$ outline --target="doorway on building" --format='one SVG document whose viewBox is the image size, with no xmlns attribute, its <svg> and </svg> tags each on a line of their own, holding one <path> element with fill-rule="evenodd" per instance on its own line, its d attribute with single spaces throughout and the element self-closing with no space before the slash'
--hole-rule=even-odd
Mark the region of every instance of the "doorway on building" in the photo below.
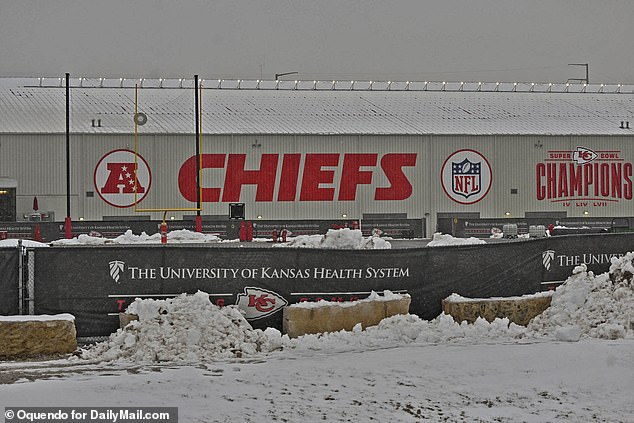
<svg viewBox="0 0 634 423">
<path fill-rule="evenodd" d="M 16 188 L 4 187 L 0 187 L 0 221 L 7 222 L 12 221 L 16 221 Z"/>
</svg>

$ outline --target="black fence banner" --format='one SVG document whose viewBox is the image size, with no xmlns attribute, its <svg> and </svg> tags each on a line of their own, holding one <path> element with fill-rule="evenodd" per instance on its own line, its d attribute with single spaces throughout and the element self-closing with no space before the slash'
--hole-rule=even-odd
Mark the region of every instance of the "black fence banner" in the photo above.
<svg viewBox="0 0 634 423">
<path fill-rule="evenodd" d="M 571 274 L 573 269 L 577 266 L 585 264 L 588 271 L 592 271 L 597 275 L 609 271 L 612 259 L 620 257 L 631 251 L 634 251 L 634 233 L 617 233 L 613 234 L 565 235 L 547 238 L 546 246 L 542 253 L 542 279 L 544 285 L 549 286 L 565 281 Z"/>
<path fill-rule="evenodd" d="M 19 314 L 19 283 L 19 258 L 20 250 L 17 248 L 0 248 L 0 315 L 15 315 Z"/>
<path fill-rule="evenodd" d="M 597 274 L 609 270 L 610 259 L 634 250 L 634 234 L 597 234 L 508 241 L 487 244 L 381 250 L 334 250 L 240 245 L 236 244 L 214 245 L 72 246 L 35 249 L 35 314 L 72 313 L 76 318 L 78 336 L 105 336 L 118 329 L 118 315 L 136 298 L 168 298 L 199 290 L 209 293 L 211 301 L 219 306 L 237 304 L 255 328 L 282 327 L 282 307 L 304 301 L 350 301 L 367 297 L 372 291 L 381 292 L 385 290 L 412 295 L 410 312 L 426 319 L 433 319 L 441 313 L 441 300 L 454 293 L 473 298 L 503 297 L 531 294 L 554 286 L 568 277 L 575 265 L 584 264 Z"/>
<path fill-rule="evenodd" d="M 78 336 L 104 336 L 118 329 L 118 315 L 136 298 L 166 298 L 199 290 L 209 293 L 211 301 L 219 305 L 237 304 L 255 328 L 274 327 L 282 329 L 282 306 L 303 301 L 349 301 L 367 297 L 371 292 L 387 290 L 412 295 L 410 312 L 428 320 L 441 313 L 441 299 L 455 292 L 465 296 L 498 296 L 519 295 L 536 292 L 540 286 L 543 243 L 510 242 L 505 244 L 476 245 L 455 247 L 421 248 L 381 250 L 337 250 L 252 247 L 188 246 L 90 246 L 54 247 L 35 250 L 35 314 L 72 313 L 76 318 Z"/>
<path fill-rule="evenodd" d="M 330 229 L 361 227 L 364 236 L 370 235 L 373 229 L 378 229 L 386 236 L 394 238 L 420 238 L 425 236 L 425 219 L 380 219 L 374 218 L 361 221 L 352 219 L 334 220 L 254 220 L 250 221 L 253 227 L 253 236 L 257 238 L 271 238 L 274 231 L 279 234 L 282 229 L 287 229 L 294 236 L 305 235 L 324 234 Z M 144 232 L 149 235 L 159 233 L 160 220 L 121 220 L 119 221 L 80 221 L 72 222 L 72 232 L 74 237 L 84 234 L 98 237 L 115 238 L 130 230 L 137 236 Z M 39 241 L 48 242 L 65 238 L 65 230 L 63 222 L 1 222 L 0 231 L 6 231 L 9 238 L 36 239 L 36 233 L 39 233 Z M 208 234 L 214 234 L 223 239 L 238 239 L 240 223 L 245 220 L 232 219 L 208 219 L 202 218 L 202 232 Z M 186 220 L 167 220 L 168 231 L 172 231 L 186 229 L 194 232 L 197 227 L 193 216 L 189 216 Z"/>
</svg>

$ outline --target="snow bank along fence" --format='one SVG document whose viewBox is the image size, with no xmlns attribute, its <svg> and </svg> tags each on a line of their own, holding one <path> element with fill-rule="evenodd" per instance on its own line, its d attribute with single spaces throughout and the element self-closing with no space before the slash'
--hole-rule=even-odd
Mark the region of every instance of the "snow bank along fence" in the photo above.
<svg viewBox="0 0 634 423">
<path fill-rule="evenodd" d="M 0 358 L 25 357 L 56 354 L 66 354 L 75 351 L 77 347 L 76 330 L 73 316 L 69 314 L 62 314 L 53 316 L 18 316 L 0 317 Z"/>
<path fill-rule="evenodd" d="M 550 306 L 552 296 L 545 293 L 542 295 L 529 296 L 521 297 L 493 298 L 482 298 L 474 299 L 455 296 L 450 296 L 442 301 L 442 308 L 445 313 L 452 316 L 456 322 L 460 323 L 466 321 L 473 324 L 479 317 L 491 322 L 497 318 L 508 318 L 510 322 L 524 326 L 528 325 L 531 319 L 542 313 L 546 309 Z"/>
<path fill-rule="evenodd" d="M 411 298 L 408 294 L 389 298 L 376 296 L 350 303 L 335 303 L 322 301 L 317 303 L 305 303 L 295 304 L 285 307 L 283 311 L 283 332 L 292 338 L 308 334 L 335 332 L 342 330 L 350 331 L 359 323 L 363 329 L 376 325 L 385 318 L 400 314 L 408 314 Z"/>
<path fill-rule="evenodd" d="M 78 337 L 107 336 L 119 327 L 119 315 L 136 298 L 166 298 L 199 290 L 209 293 L 212 302 L 219 305 L 237 304 L 245 313 L 247 319 L 255 328 L 274 327 L 282 330 L 284 306 L 305 301 L 347 301 L 365 298 L 373 291 L 380 292 L 386 290 L 411 295 L 410 312 L 430 320 L 442 312 L 442 300 L 453 293 L 474 298 L 520 296 L 546 290 L 564 281 L 576 266 L 585 263 L 588 269 L 600 274 L 609 270 L 610 259 L 634 250 L 634 233 L 580 235 L 511 241 L 492 244 L 382 250 L 333 250 L 290 248 L 235 247 L 216 245 L 69 246 L 31 249 L 0 248 L 0 315 L 70 313 L 75 316 Z"/>
</svg>

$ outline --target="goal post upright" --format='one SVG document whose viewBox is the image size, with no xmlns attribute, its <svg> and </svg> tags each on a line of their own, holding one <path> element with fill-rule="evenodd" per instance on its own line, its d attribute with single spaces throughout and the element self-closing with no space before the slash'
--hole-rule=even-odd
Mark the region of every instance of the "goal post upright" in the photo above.
<svg viewBox="0 0 634 423">
<path fill-rule="evenodd" d="M 197 158 L 196 162 L 197 166 L 197 202 L 196 207 L 168 207 L 146 208 L 141 208 L 137 205 L 139 204 L 137 187 L 138 179 L 136 176 L 136 169 L 138 165 L 139 148 L 138 125 L 139 127 L 138 96 L 138 84 L 135 84 L 135 91 L 134 122 L 134 164 L 135 168 L 134 189 L 134 212 L 138 212 L 163 213 L 163 217 L 160 226 L 161 232 L 166 231 L 167 226 L 166 221 L 166 215 L 168 211 L 176 211 L 181 212 L 188 211 L 197 212 L 196 221 L 196 228 L 197 232 L 202 232 L 202 220 L 200 213 L 202 210 L 201 202 L 202 196 L 202 187 L 200 182 L 202 170 L 202 160 L 200 152 L 202 145 L 202 134 L 199 135 L 199 122 L 198 110 L 196 110 L 196 152 Z M 198 93 L 198 84 L 195 82 L 195 92 Z M 196 109 L 198 109 L 198 99 L 196 99 Z M 202 109 L 199 116 L 202 118 Z M 202 83 L 200 88 L 202 91 Z"/>
</svg>

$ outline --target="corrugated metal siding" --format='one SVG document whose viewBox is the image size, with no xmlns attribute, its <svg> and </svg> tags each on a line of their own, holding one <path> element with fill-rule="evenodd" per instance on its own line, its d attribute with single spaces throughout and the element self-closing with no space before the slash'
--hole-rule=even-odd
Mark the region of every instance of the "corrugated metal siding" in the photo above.
<svg viewBox="0 0 634 423">
<path fill-rule="evenodd" d="M 204 135 L 201 153 L 206 154 L 246 154 L 245 170 L 259 170 L 262 154 L 279 154 L 273 201 L 255 202 L 256 186 L 243 184 L 240 201 L 246 203 L 247 218 L 254 219 L 259 215 L 266 219 L 339 219 L 344 213 L 350 218 L 359 218 L 365 213 L 407 213 L 409 218 L 428 218 L 428 234 L 434 230 L 438 213 L 479 213 L 482 218 L 504 218 L 507 211 L 514 217 L 523 217 L 526 212 L 546 211 L 557 212 L 566 211 L 569 217 L 584 216 L 583 212 L 588 210 L 590 217 L 609 216 L 632 216 L 633 199 L 618 198 L 613 201 L 577 205 L 537 198 L 536 165 L 547 162 L 549 151 L 574 151 L 580 146 L 597 152 L 614 150 L 618 156 L 614 163 L 631 164 L 634 157 L 634 144 L 631 137 L 597 136 L 481 136 L 453 135 L 449 136 L 367 135 L 261 135 Z M 18 180 L 18 214 L 31 210 L 33 196 L 37 195 L 42 210 L 54 210 L 59 221 L 65 216 L 65 152 L 64 135 L 0 135 L 0 176 Z M 115 149 L 135 149 L 132 135 L 98 134 L 73 135 L 71 140 L 72 152 L 72 217 L 98 220 L 105 216 L 135 215 L 133 208 L 117 208 L 109 205 L 99 197 L 93 178 L 96 165 L 103 156 Z M 151 190 L 141 204 L 140 208 L 166 208 L 195 207 L 195 203 L 185 200 L 179 190 L 178 173 L 183 163 L 196 152 L 194 135 L 164 135 L 142 134 L 139 138 L 139 152 L 149 163 L 153 177 Z M 322 184 L 321 188 L 334 188 L 335 201 L 298 201 L 302 184 L 301 169 L 297 182 L 296 201 L 277 201 L 283 154 L 300 153 L 304 164 L 307 153 L 341 153 L 338 165 L 324 170 L 334 170 L 334 182 Z M 442 165 L 455 151 L 472 148 L 482 154 L 490 163 L 493 175 L 490 191 L 482 200 L 473 204 L 458 204 L 443 191 L 441 177 Z M 416 166 L 402 168 L 412 185 L 412 195 L 403 201 L 375 201 L 374 194 L 376 188 L 390 186 L 379 161 L 387 153 L 416 153 Z M 345 153 L 378 153 L 377 165 L 360 169 L 373 171 L 372 185 L 358 184 L 356 201 L 337 201 Z M 225 169 L 204 169 L 202 176 L 202 186 L 206 188 L 224 188 Z M 203 215 L 228 215 L 228 204 L 222 201 L 217 203 L 203 203 Z M 176 218 L 195 212 L 174 212 Z M 156 218 L 161 218 L 161 213 L 141 213 Z"/>
</svg>

